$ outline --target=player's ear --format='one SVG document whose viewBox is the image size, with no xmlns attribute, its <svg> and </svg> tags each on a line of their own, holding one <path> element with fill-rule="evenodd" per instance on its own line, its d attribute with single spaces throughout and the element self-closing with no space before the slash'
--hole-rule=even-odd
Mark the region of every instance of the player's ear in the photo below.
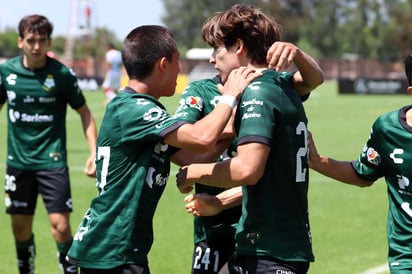
<svg viewBox="0 0 412 274">
<path fill-rule="evenodd" d="M 17 40 L 17 44 L 19 49 L 22 49 L 23 47 L 23 38 L 22 38 L 19 36 Z"/>
<path fill-rule="evenodd" d="M 242 40 L 238 38 L 236 42 L 237 51 L 240 52 L 244 50 L 244 44 L 243 40 Z"/>
<path fill-rule="evenodd" d="M 161 57 L 158 62 L 159 70 L 162 71 L 166 68 L 167 64 L 167 62 L 168 62 L 166 57 Z"/>
<path fill-rule="evenodd" d="M 408 86 L 407 89 L 408 94 L 412 97 L 412 86 Z"/>
</svg>

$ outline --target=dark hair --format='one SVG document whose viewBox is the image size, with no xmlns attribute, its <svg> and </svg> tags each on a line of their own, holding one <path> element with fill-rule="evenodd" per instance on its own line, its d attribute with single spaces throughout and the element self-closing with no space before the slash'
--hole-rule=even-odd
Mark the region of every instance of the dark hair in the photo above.
<svg viewBox="0 0 412 274">
<path fill-rule="evenodd" d="M 33 15 L 29 15 L 22 18 L 19 23 L 18 28 L 19 36 L 24 39 L 24 34 L 26 31 L 31 33 L 35 33 L 45 35 L 50 39 L 53 31 L 53 24 L 44 16 L 35 14 Z"/>
<path fill-rule="evenodd" d="M 206 21 L 202 29 L 202 36 L 204 41 L 214 48 L 224 45 L 227 49 L 235 44 L 237 39 L 241 39 L 245 46 L 252 61 L 261 64 L 266 63 L 266 52 L 274 42 L 281 40 L 280 28 L 276 21 L 267 16 L 258 9 L 251 6 L 244 6 L 236 4 L 226 11 L 217 13 Z"/>
<path fill-rule="evenodd" d="M 128 75 L 130 79 L 143 79 L 150 75 L 158 58 L 166 57 L 171 62 L 173 54 L 177 49 L 176 42 L 171 32 L 166 27 L 155 25 L 144 25 L 134 29 L 128 34 L 123 43 L 122 54 L 122 60 Z"/>
<path fill-rule="evenodd" d="M 406 57 L 404 61 L 405 72 L 407 79 L 409 87 L 410 86 L 412 86 L 412 52 L 410 53 L 409 53 L 407 57 Z"/>
</svg>

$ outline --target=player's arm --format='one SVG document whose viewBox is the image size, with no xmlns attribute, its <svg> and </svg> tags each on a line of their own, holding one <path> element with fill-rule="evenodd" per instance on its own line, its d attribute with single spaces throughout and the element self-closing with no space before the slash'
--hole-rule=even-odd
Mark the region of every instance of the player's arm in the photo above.
<svg viewBox="0 0 412 274">
<path fill-rule="evenodd" d="M 285 42 L 275 42 L 268 51 L 267 56 L 268 67 L 274 67 L 278 71 L 287 70 L 291 64 L 294 63 L 298 70 L 294 74 L 293 79 L 293 83 L 300 96 L 306 95 L 318 86 L 323 83 L 324 79 L 323 71 L 313 58 L 293 44 Z"/>
<path fill-rule="evenodd" d="M 96 174 L 96 167 L 95 163 L 96 153 L 97 133 L 96 124 L 93 116 L 86 103 L 75 111 L 80 115 L 83 129 L 86 138 L 88 143 L 90 154 L 86 162 L 85 168 L 84 172 L 85 172 L 87 176 L 94 177 Z"/>
<path fill-rule="evenodd" d="M 214 149 L 203 153 L 196 153 L 192 151 L 180 149 L 171 156 L 171 161 L 180 166 L 184 166 L 193 163 L 205 163 L 214 162 L 225 150 L 232 142 L 234 138 L 226 138 L 218 141 Z"/>
<path fill-rule="evenodd" d="M 242 190 L 240 186 L 238 187 L 230 188 L 216 195 L 210 195 L 206 193 L 193 194 L 186 196 L 184 200 L 186 203 L 185 207 L 188 213 L 198 217 L 201 216 L 213 216 L 218 214 L 223 211 L 240 205 L 242 201 Z"/>
<path fill-rule="evenodd" d="M 341 161 L 330 158 L 324 155 L 320 155 L 317 151 L 317 149 L 314 143 L 313 138 L 311 133 L 309 133 L 309 164 L 310 168 L 326 176 L 341 182 L 362 187 L 366 187 L 372 185 L 374 181 L 369 181 L 365 180 L 358 176 L 353 167 L 351 161 Z"/>
<path fill-rule="evenodd" d="M 228 79 L 223 88 L 223 96 L 213 111 L 202 119 L 193 124 L 185 124 L 165 136 L 164 142 L 175 147 L 177 147 L 198 152 L 207 152 L 214 149 L 217 142 L 220 138 L 221 134 L 230 118 L 232 114 L 233 108 L 237 105 L 237 101 L 243 91 L 252 80 L 261 75 L 262 74 L 250 68 L 242 67 L 231 71 Z"/>
<path fill-rule="evenodd" d="M 182 193 L 187 193 L 192 190 L 194 181 L 205 185 L 223 187 L 227 188 L 244 185 L 255 185 L 263 175 L 267 159 L 270 151 L 270 147 L 264 144 L 258 143 L 247 143 L 237 146 L 237 156 L 230 159 L 215 163 L 205 164 L 193 164 L 180 168 L 177 175 L 177 186 Z"/>
</svg>

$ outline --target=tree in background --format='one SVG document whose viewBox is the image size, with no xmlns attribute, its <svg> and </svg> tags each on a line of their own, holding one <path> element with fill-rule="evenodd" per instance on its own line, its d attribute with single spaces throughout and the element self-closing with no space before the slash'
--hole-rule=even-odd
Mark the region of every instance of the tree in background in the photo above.
<svg viewBox="0 0 412 274">
<path fill-rule="evenodd" d="M 238 3 L 241 4 L 249 4 L 256 5 L 256 1 L 251 1 L 237 0 L 239 1 L 225 0 L 218 1 L 210 0 L 197 1 L 187 0 L 163 0 L 164 10 L 167 12 L 162 19 L 166 26 L 173 32 L 178 44 L 179 49 L 183 54 L 189 49 L 195 47 L 208 47 L 203 41 L 201 35 L 201 29 L 205 20 L 216 12 L 225 10 L 234 4 Z"/>
<path fill-rule="evenodd" d="M 412 49 L 412 0 L 406 0 L 402 1 L 399 1 L 398 5 L 391 7 L 391 16 L 392 20 L 389 25 L 386 33 L 388 37 L 389 41 L 389 46 L 392 46 L 394 51 L 398 51 L 402 56 L 406 56 Z"/>
<path fill-rule="evenodd" d="M 390 42 L 388 34 L 390 33 L 388 26 L 392 24 L 394 17 L 392 17 L 395 8 L 402 9 L 404 0 L 338 0 L 334 1 L 324 0 L 315 0 L 311 1 L 302 1 L 311 5 L 305 7 L 305 24 L 302 25 L 301 32 L 301 36 L 304 41 L 313 48 L 317 49 L 321 57 L 339 57 L 346 53 L 355 54 L 362 58 L 376 58 L 382 61 L 400 58 L 405 54 L 399 51 L 399 46 Z M 402 25 L 408 24 L 406 20 L 402 20 L 397 25 L 405 30 Z"/>
<path fill-rule="evenodd" d="M 18 33 L 17 33 L 15 29 L 6 29 L 5 32 L 1 33 L 0 46 L 0 57 L 7 58 L 18 55 L 20 53 L 20 49 L 17 46 Z"/>
<path fill-rule="evenodd" d="M 319 58 L 339 58 L 348 53 L 363 59 L 373 58 L 382 61 L 401 60 L 412 49 L 412 0 L 275 0 L 222 0 L 218 1 L 210 0 L 197 1 L 189 0 L 162 0 L 166 12 L 162 19 L 163 23 L 174 33 L 183 57 L 188 49 L 195 47 L 208 47 L 201 38 L 201 28 L 205 20 L 216 12 L 225 10 L 234 4 L 248 4 L 261 8 L 263 12 L 272 17 L 282 26 L 282 40 L 294 43 L 313 56 Z M 120 47 L 121 43 L 110 29 L 104 28 L 94 28 L 88 40 L 84 37 L 78 37 L 74 46 L 74 59 L 79 60 L 90 56 L 96 59 L 95 65 L 98 72 L 104 54 L 103 50 L 107 42 L 113 42 Z M 15 29 L 7 29 L 1 34 L 0 45 L 0 57 L 6 58 L 20 54 L 16 44 L 17 34 Z M 55 36 L 53 41 L 51 50 L 59 56 L 63 56 L 65 41 L 65 37 Z"/>
</svg>

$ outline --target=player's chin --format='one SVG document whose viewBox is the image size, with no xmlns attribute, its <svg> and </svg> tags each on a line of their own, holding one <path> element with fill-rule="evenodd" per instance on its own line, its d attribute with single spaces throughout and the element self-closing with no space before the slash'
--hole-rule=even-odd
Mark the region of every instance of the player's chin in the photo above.
<svg viewBox="0 0 412 274">
<path fill-rule="evenodd" d="M 174 95 L 176 91 L 174 90 L 170 92 L 163 96 L 167 97 L 170 97 Z"/>
</svg>

